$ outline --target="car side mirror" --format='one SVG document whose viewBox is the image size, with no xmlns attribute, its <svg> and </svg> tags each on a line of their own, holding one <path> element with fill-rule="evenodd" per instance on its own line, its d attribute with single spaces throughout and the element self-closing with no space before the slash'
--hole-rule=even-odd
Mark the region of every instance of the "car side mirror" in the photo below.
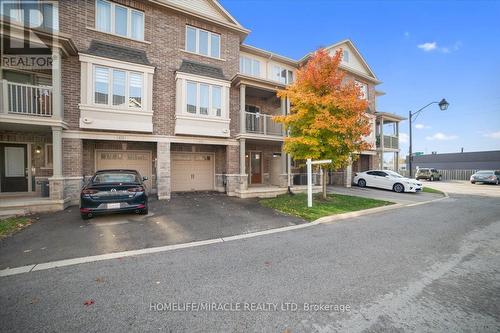
<svg viewBox="0 0 500 333">
<path fill-rule="evenodd" d="M 149 180 L 148 179 L 148 177 L 146 176 L 144 176 L 142 177 L 143 181 Z"/>
</svg>

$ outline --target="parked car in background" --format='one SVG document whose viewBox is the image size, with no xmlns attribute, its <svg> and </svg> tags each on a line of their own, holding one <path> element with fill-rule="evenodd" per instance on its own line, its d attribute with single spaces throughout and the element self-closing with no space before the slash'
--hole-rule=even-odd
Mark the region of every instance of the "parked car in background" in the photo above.
<svg viewBox="0 0 500 333">
<path fill-rule="evenodd" d="M 472 184 L 479 183 L 485 183 L 494 184 L 498 185 L 500 182 L 500 170 L 480 170 L 475 173 L 470 177 L 470 181 Z"/>
<path fill-rule="evenodd" d="M 393 171 L 387 170 L 368 170 L 370 171 L 356 173 L 353 182 L 359 186 L 364 187 L 366 186 L 392 190 L 399 193 L 404 192 L 420 192 L 423 188 L 422 183 L 421 183 L 414 179 L 406 178 L 399 174 Z"/>
<path fill-rule="evenodd" d="M 148 199 L 145 186 L 143 182 L 148 177 L 142 177 L 137 170 L 131 170 L 113 169 L 111 170 L 101 170 L 96 172 L 86 185 L 82 188 L 80 198 L 80 214 L 83 219 L 88 219 L 98 214 L 121 212 L 133 212 L 143 214 L 148 214 Z"/>
<path fill-rule="evenodd" d="M 442 180 L 442 176 L 437 169 L 433 168 L 418 168 L 415 177 L 418 180 L 423 179 L 431 181 L 437 180 L 441 181 Z"/>
</svg>

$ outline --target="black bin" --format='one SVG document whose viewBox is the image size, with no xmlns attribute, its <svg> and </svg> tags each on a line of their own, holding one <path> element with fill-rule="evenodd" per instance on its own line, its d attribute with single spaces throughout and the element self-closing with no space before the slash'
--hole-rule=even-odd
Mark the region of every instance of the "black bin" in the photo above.
<svg viewBox="0 0 500 333">
<path fill-rule="evenodd" d="M 48 197 L 50 196 L 49 181 L 47 180 L 40 180 L 39 183 L 41 187 L 41 197 Z"/>
</svg>

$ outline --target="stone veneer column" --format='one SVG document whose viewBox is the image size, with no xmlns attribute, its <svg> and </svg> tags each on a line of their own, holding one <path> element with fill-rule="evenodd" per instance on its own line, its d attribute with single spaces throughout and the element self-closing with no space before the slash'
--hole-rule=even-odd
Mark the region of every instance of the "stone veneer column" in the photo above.
<svg viewBox="0 0 500 333">
<path fill-rule="evenodd" d="M 171 197 L 171 154 L 170 152 L 171 146 L 170 142 L 157 142 L 157 175 L 156 179 L 157 183 L 157 194 L 159 200 L 169 200 Z"/>
<path fill-rule="evenodd" d="M 237 195 L 237 190 L 243 190 L 247 188 L 247 175 L 240 173 L 240 145 L 226 145 L 226 189 L 227 195 L 232 196 Z"/>
</svg>

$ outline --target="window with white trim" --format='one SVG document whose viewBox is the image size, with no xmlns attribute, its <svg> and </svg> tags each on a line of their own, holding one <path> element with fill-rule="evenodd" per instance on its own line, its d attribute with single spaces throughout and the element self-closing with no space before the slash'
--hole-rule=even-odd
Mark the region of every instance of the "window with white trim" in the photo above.
<svg viewBox="0 0 500 333">
<path fill-rule="evenodd" d="M 97 65 L 94 65 L 94 79 L 94 104 L 106 105 L 114 107 L 136 109 L 142 109 L 144 85 L 143 73 L 134 72 Z"/>
<path fill-rule="evenodd" d="M 58 3 L 54 2 L 40 1 L 37 3 L 36 1 L 14 0 L 10 0 L 8 1 L 0 1 L 0 17 L 4 17 L 12 21 L 22 25 L 28 26 L 31 28 L 37 28 L 41 27 L 46 29 L 59 30 L 59 10 Z"/>
<path fill-rule="evenodd" d="M 195 115 L 203 116 L 222 117 L 222 87 L 217 85 L 213 85 L 205 83 L 202 83 L 186 80 L 186 112 Z"/>
<path fill-rule="evenodd" d="M 240 73 L 255 76 L 260 76 L 260 61 L 249 57 L 244 56 L 240 56 Z"/>
<path fill-rule="evenodd" d="M 367 84 L 356 80 L 355 83 L 360 88 L 362 95 L 361 99 L 363 99 L 367 100 L 368 98 L 368 86 Z"/>
<path fill-rule="evenodd" d="M 185 49 L 186 51 L 215 58 L 220 58 L 220 35 L 215 33 L 210 32 L 205 30 L 186 25 L 186 34 Z"/>
<path fill-rule="evenodd" d="M 346 63 L 349 63 L 350 52 L 349 51 L 344 49 L 342 53 L 342 61 Z"/>
<path fill-rule="evenodd" d="M 277 65 L 272 65 L 271 68 L 271 80 L 273 80 L 279 82 L 283 84 L 291 84 L 293 81 L 293 71 L 287 69 L 281 66 Z"/>
<path fill-rule="evenodd" d="M 144 40 L 144 12 L 137 10 L 108 1 L 104 0 L 96 0 L 96 14 L 95 21 L 97 30 L 139 40 Z"/>
</svg>

